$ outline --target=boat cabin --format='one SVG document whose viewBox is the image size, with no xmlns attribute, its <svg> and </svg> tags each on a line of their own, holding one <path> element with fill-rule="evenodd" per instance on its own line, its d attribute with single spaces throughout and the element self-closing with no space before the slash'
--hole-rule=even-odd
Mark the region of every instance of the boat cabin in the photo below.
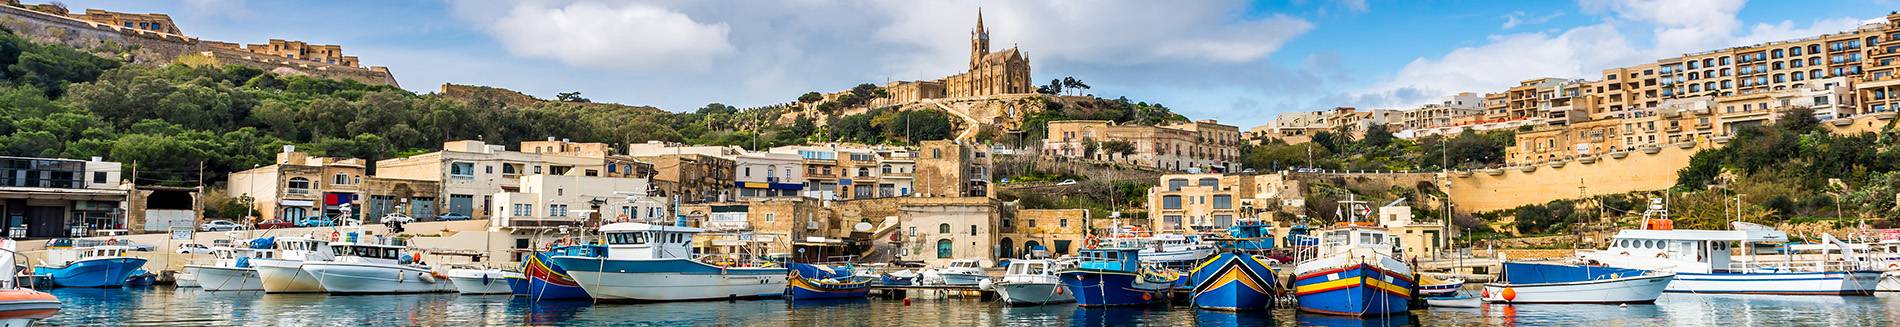
<svg viewBox="0 0 1900 327">
<path fill-rule="evenodd" d="M 284 237 L 273 240 L 272 247 L 282 259 L 299 261 L 314 260 L 327 260 L 334 256 L 328 241 L 302 237 Z"/>
<path fill-rule="evenodd" d="M 127 257 L 128 252 L 135 249 L 129 246 L 103 245 L 101 246 L 47 248 L 46 253 L 46 263 L 53 265 L 61 266 L 85 259 L 102 258 Z"/>
<path fill-rule="evenodd" d="M 374 244 L 364 244 L 344 242 L 339 242 L 330 244 L 331 249 L 341 262 L 345 258 L 356 258 L 374 260 L 384 260 L 395 261 L 400 259 L 403 247 L 401 246 Z"/>
<path fill-rule="evenodd" d="M 948 266 L 950 268 L 968 268 L 981 269 L 981 265 L 980 261 L 973 259 L 957 259 L 951 261 Z"/>
<path fill-rule="evenodd" d="M 1358 248 L 1370 249 L 1379 254 L 1396 257 L 1402 256 L 1394 250 L 1399 248 L 1399 239 L 1383 229 L 1363 226 L 1350 225 L 1342 227 L 1330 228 L 1319 231 L 1320 256 L 1342 253 Z"/>
<path fill-rule="evenodd" d="M 1096 249 L 1086 249 L 1081 251 L 1077 266 L 1082 269 L 1109 271 L 1132 272 L 1138 271 L 1141 267 L 1139 261 L 1139 249 L 1127 248 L 1100 248 Z"/>
<path fill-rule="evenodd" d="M 1061 262 L 1050 260 L 1033 259 L 1029 260 L 1011 260 L 1007 269 L 1007 275 L 1054 275 L 1055 272 L 1066 268 Z"/>
<path fill-rule="evenodd" d="M 1613 237 L 1607 250 L 1586 255 L 1582 258 L 1593 263 L 1618 267 L 1641 268 L 1657 268 L 1670 267 L 1671 272 L 1704 273 L 1752 270 L 1739 264 L 1732 256 L 1732 249 L 1740 248 L 1744 256 L 1775 255 L 1779 246 L 1788 241 L 1785 233 L 1772 230 L 1622 230 Z"/>
<path fill-rule="evenodd" d="M 693 245 L 693 235 L 704 231 L 698 228 L 658 225 L 640 223 L 615 223 L 600 227 L 600 231 L 606 242 L 607 251 L 606 257 L 610 259 L 690 259 L 694 256 Z"/>
</svg>

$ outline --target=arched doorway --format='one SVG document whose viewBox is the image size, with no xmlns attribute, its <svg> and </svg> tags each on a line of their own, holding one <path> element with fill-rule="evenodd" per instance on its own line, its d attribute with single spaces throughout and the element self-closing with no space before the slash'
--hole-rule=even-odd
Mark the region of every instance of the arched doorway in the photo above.
<svg viewBox="0 0 1900 327">
<path fill-rule="evenodd" d="M 1000 246 L 998 256 L 1000 258 L 1015 258 L 1014 253 L 1014 249 L 1012 243 L 1012 239 L 1005 237 L 1000 240 Z"/>
<path fill-rule="evenodd" d="M 1024 243 L 1023 247 L 1023 251 L 1026 255 L 1030 253 L 1034 253 L 1041 246 L 1038 241 L 1033 240 L 1029 240 Z"/>
</svg>

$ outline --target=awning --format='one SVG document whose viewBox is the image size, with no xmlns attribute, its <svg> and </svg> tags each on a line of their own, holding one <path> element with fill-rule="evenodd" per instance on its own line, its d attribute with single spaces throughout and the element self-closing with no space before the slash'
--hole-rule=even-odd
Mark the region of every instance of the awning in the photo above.
<svg viewBox="0 0 1900 327">
<path fill-rule="evenodd" d="M 314 206 L 316 202 L 309 200 L 282 200 L 278 203 L 283 206 L 300 206 L 305 207 Z"/>
<path fill-rule="evenodd" d="M 799 183 L 770 183 L 770 189 L 787 190 L 799 190 L 803 189 L 804 185 Z"/>
</svg>

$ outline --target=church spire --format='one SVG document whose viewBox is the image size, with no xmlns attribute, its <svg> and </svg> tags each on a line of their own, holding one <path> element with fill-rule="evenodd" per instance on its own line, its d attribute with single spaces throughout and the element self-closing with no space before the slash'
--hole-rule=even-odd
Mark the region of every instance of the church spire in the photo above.
<svg viewBox="0 0 1900 327">
<path fill-rule="evenodd" d="M 983 25 L 981 8 L 979 7 L 976 27 L 971 36 L 971 46 L 970 69 L 975 70 L 980 64 L 983 57 L 989 53 L 990 46 L 989 41 L 989 36 Z"/>
<path fill-rule="evenodd" d="M 976 27 L 976 34 L 986 34 L 984 30 L 981 8 L 979 6 Z"/>
</svg>

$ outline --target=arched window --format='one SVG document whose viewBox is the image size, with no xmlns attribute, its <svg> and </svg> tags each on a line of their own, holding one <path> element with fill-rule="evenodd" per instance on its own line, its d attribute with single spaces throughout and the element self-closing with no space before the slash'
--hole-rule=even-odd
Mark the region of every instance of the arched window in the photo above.
<svg viewBox="0 0 1900 327">
<path fill-rule="evenodd" d="M 942 259 L 947 259 L 952 258 L 953 248 L 952 241 L 948 239 L 940 239 L 937 243 L 936 248 L 937 254 L 937 258 Z"/>
<path fill-rule="evenodd" d="M 301 177 L 296 177 L 288 180 L 286 186 L 288 193 L 295 194 L 307 194 L 311 187 L 311 183 L 308 179 Z"/>
<path fill-rule="evenodd" d="M 892 172 L 892 166 L 888 164 L 885 164 L 881 166 L 881 172 L 884 174 L 891 174 Z"/>
<path fill-rule="evenodd" d="M 940 224 L 939 229 L 939 233 L 942 234 L 946 234 L 950 233 L 950 225 L 946 223 L 942 224 Z"/>
</svg>

